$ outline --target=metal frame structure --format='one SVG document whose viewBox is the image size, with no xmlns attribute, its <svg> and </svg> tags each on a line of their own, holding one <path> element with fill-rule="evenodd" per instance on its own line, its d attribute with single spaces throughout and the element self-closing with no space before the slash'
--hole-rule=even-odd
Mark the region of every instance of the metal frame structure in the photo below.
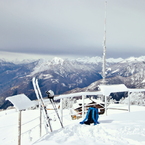
<svg viewBox="0 0 145 145">
<path fill-rule="evenodd" d="M 6 100 L 9 100 L 14 106 L 17 110 L 18 112 L 18 145 L 21 145 L 21 133 L 22 119 L 22 111 L 32 107 L 35 106 L 34 102 L 33 102 L 24 94 L 18 94 L 20 95 L 11 96 L 6 98 Z"/>
<path fill-rule="evenodd" d="M 75 97 L 79 97 L 82 96 L 82 116 L 83 118 L 85 113 L 84 104 L 84 100 L 85 96 L 98 95 L 103 95 L 105 98 L 105 113 L 107 116 L 107 111 L 109 108 L 107 106 L 108 101 L 107 100 L 107 96 L 108 98 L 111 93 L 124 92 L 128 92 L 128 98 L 129 96 L 128 103 L 128 107 L 127 111 L 130 112 L 130 93 L 135 92 L 142 92 L 144 91 L 145 93 L 145 89 L 131 89 L 127 88 L 124 84 L 116 84 L 114 85 L 99 85 L 100 91 L 92 92 L 83 92 L 68 94 L 59 95 L 59 96 L 54 98 L 55 100 L 59 100 L 60 98 L 60 103 L 61 115 L 61 119 L 63 122 L 63 109 L 62 104 L 63 98 Z"/>
</svg>

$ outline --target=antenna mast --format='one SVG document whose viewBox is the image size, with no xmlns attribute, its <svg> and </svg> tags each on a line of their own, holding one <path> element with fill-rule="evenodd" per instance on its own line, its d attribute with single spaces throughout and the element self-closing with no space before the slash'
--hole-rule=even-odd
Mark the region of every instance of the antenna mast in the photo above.
<svg viewBox="0 0 145 145">
<path fill-rule="evenodd" d="M 104 27 L 104 34 L 103 47 L 103 60 L 102 73 L 103 80 L 102 83 L 105 84 L 106 82 L 105 77 L 106 79 L 106 14 L 107 4 L 107 0 L 105 2 L 105 14 Z"/>
</svg>

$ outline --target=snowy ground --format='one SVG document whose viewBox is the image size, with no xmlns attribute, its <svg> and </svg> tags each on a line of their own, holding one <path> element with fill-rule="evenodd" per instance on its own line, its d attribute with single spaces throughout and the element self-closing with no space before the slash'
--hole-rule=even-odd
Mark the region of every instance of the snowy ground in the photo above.
<svg viewBox="0 0 145 145">
<path fill-rule="evenodd" d="M 78 123 L 84 119 L 75 120 L 71 120 L 70 116 L 66 116 L 67 110 L 65 111 L 64 128 L 62 129 L 58 121 L 53 121 L 52 122 L 52 126 L 54 131 L 45 135 L 39 139 L 39 126 L 37 126 L 39 123 L 39 118 L 37 118 L 39 115 L 39 110 L 33 110 L 23 111 L 22 116 L 23 123 L 22 132 L 22 145 L 32 145 L 30 144 L 39 145 L 49 145 L 47 144 L 54 145 L 75 145 L 73 144 L 80 145 L 97 145 L 95 144 L 102 145 L 145 145 L 145 107 L 137 106 L 131 106 L 131 112 L 116 110 L 108 109 L 108 115 L 100 115 L 99 120 L 100 124 L 94 126 L 93 124 L 89 126 L 90 125 L 82 125 Z M 18 135 L 18 113 L 13 108 L 12 110 L 0 111 L 0 145 L 17 145 Z M 52 114 L 51 115 L 52 119 L 55 120 L 56 117 Z M 33 129 L 27 132 L 29 128 L 33 128 Z M 43 128 L 43 134 L 45 134 L 45 130 Z M 52 113 L 52 111 L 48 111 Z"/>
</svg>

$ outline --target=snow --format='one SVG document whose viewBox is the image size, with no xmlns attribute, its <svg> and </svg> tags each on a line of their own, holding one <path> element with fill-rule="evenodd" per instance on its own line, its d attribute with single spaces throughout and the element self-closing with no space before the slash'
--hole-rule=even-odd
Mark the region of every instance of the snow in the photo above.
<svg viewBox="0 0 145 145">
<path fill-rule="evenodd" d="M 85 95 L 100 95 L 103 93 L 101 91 L 97 91 L 95 92 L 81 92 L 68 94 L 59 95 L 59 96 L 53 99 L 58 100 L 60 100 L 58 99 L 64 98 L 77 97 Z"/>
<path fill-rule="evenodd" d="M 89 96 L 94 95 L 103 95 L 108 96 L 112 93 L 119 92 L 145 92 L 145 89 L 132 89 L 128 88 L 123 84 L 107 85 L 102 85 L 104 84 L 100 85 L 99 86 L 99 90 L 100 90 L 102 91 L 90 92 L 82 92 L 67 94 L 63 94 L 58 96 L 53 99 L 58 100 L 62 98 L 78 97 L 86 95 L 91 95 Z"/>
<path fill-rule="evenodd" d="M 36 61 L 38 60 L 33 58 L 27 59 L 22 59 L 20 58 L 22 57 L 11 60 L 3 58 L 1 60 L 0 58 L 0 62 L 8 62 L 16 64 L 24 64 L 31 63 Z"/>
<path fill-rule="evenodd" d="M 99 85 L 99 89 L 102 91 L 90 92 L 82 92 L 67 94 L 60 95 L 54 99 L 57 100 L 63 98 L 73 97 L 77 97 L 85 95 L 103 95 L 108 96 L 112 93 L 117 92 L 126 92 L 130 91 L 130 92 L 134 91 L 135 92 L 136 90 L 139 91 L 145 91 L 145 89 L 132 89 L 127 88 L 124 84 L 117 84 L 113 85 Z"/>
<path fill-rule="evenodd" d="M 89 57 L 85 56 L 87 57 L 79 58 L 75 59 L 79 62 L 88 63 L 92 63 L 96 64 L 102 62 L 102 58 L 98 56 L 94 57 Z M 109 63 L 117 63 L 123 61 L 123 59 L 121 58 L 115 58 L 117 59 L 113 58 L 108 58 L 105 60 Z"/>
<path fill-rule="evenodd" d="M 18 94 L 20 95 L 16 95 L 9 97 L 7 97 L 6 100 L 8 100 L 14 105 L 17 110 L 21 110 L 31 108 L 29 107 L 34 107 L 35 106 L 34 102 L 29 99 L 25 94 Z"/>
<path fill-rule="evenodd" d="M 144 83 L 145 83 L 145 79 L 141 82 Z"/>
<path fill-rule="evenodd" d="M 131 112 L 127 112 L 128 108 L 125 102 L 124 104 L 112 104 L 108 105 L 107 116 L 105 112 L 104 115 L 99 115 L 99 120 L 100 124 L 96 125 L 93 124 L 89 125 L 81 125 L 80 122 L 85 118 L 81 118 L 76 120 L 72 120 L 71 115 L 71 109 L 63 109 L 63 122 L 64 128 L 61 128 L 61 125 L 56 115 L 54 110 L 52 110 L 52 105 L 48 104 L 47 108 L 49 108 L 48 113 L 51 119 L 51 123 L 53 132 L 46 132 L 44 124 L 44 118 L 43 122 L 41 137 L 40 136 L 40 109 L 22 111 L 22 128 L 21 145 L 45 145 L 49 144 L 54 145 L 75 145 L 73 144 L 82 145 L 89 145 L 87 144 L 93 145 L 97 144 L 102 145 L 117 145 L 115 144 L 122 145 L 145 145 L 145 118 L 144 120 L 145 112 L 145 107 L 138 106 L 132 105 L 130 108 Z M 0 144 L 7 145 L 17 145 L 18 141 L 18 112 L 14 109 L 9 110 L 0 111 Z M 112 92 L 125 91 L 130 91 L 132 92 L 136 89 L 128 89 L 124 84 L 117 85 L 100 85 L 99 87 L 102 91 L 94 92 L 82 92 L 70 94 L 60 95 L 57 99 L 76 96 L 85 95 L 89 93 L 90 95 L 99 94 L 109 95 L 111 91 Z M 22 94 L 6 98 L 14 103 L 17 110 L 27 109 L 31 105 L 31 101 L 23 94 Z M 144 89 L 137 89 L 138 92 L 145 91 Z M 60 115 L 61 111 L 62 110 L 58 110 Z M 131 97 L 131 99 L 137 99 L 132 97 Z M 21 99 L 17 99 L 18 96 Z"/>
<path fill-rule="evenodd" d="M 117 111 L 117 112 L 110 110 L 110 114 L 107 116 L 100 116 L 99 120 L 100 124 L 95 126 L 93 125 L 89 126 L 85 125 L 80 125 L 79 122 L 83 119 L 76 121 L 72 124 L 67 126 L 63 129 L 61 129 L 49 135 L 44 136 L 41 140 L 34 144 L 37 145 L 44 145 L 49 144 L 56 145 L 60 144 L 67 145 L 67 144 L 72 145 L 76 144 L 79 145 L 89 145 L 87 144 L 93 145 L 97 144 L 102 145 L 114 145 L 118 144 L 121 145 L 134 145 L 145 144 L 145 127 L 144 122 L 145 124 L 144 118 L 145 112 L 143 111 L 137 111 L 137 108 L 143 110 L 141 109 L 145 110 L 145 108 L 142 108 L 133 106 L 132 108 L 133 112 L 127 112 L 123 113 L 122 111 Z"/>
<path fill-rule="evenodd" d="M 30 76 L 31 76 L 39 72 L 45 71 L 49 69 L 49 67 L 56 65 L 63 65 L 64 61 L 64 59 L 58 57 L 54 57 L 54 58 L 50 60 L 48 59 L 40 59 L 38 65 L 34 68 L 33 72 L 31 72 Z"/>
<path fill-rule="evenodd" d="M 141 62 L 145 61 L 145 56 L 140 56 L 142 57 L 130 57 L 122 61 L 122 63 L 131 62 L 138 62 L 136 61 Z"/>
<path fill-rule="evenodd" d="M 102 62 L 102 58 L 97 56 L 95 57 L 86 57 L 88 56 L 81 58 L 77 58 L 76 61 L 84 63 L 92 63 L 96 64 L 100 62 Z"/>
<path fill-rule="evenodd" d="M 109 93 L 120 92 L 127 92 L 128 90 L 128 88 L 123 84 L 117 84 L 115 85 L 99 85 L 99 87 L 101 91 L 102 93 L 103 91 L 103 95 L 108 96 L 111 94 Z"/>
<path fill-rule="evenodd" d="M 121 58 L 115 58 L 117 59 L 111 58 L 106 59 L 107 62 L 113 63 L 117 63 L 123 61 L 123 59 Z"/>
<path fill-rule="evenodd" d="M 50 60 L 51 59 L 40 59 L 38 65 L 34 68 L 32 73 L 29 75 L 31 76 L 39 72 L 45 71 L 49 69 L 51 67 L 57 65 L 63 66 L 63 64 L 69 60 L 71 62 L 79 62 L 87 64 L 97 64 L 102 63 L 102 58 L 98 56 L 94 57 L 86 57 L 69 59 L 63 59 L 58 57 L 54 57 L 54 58 Z M 122 58 L 116 58 L 118 59 L 110 58 L 105 60 L 109 63 L 117 63 L 123 60 Z M 77 65 L 76 66 L 77 68 Z"/>
<path fill-rule="evenodd" d="M 64 123 L 64 128 L 61 128 L 58 121 L 54 121 L 56 118 L 52 120 L 52 127 L 54 131 L 45 135 L 45 131 L 43 129 L 43 134 L 44 136 L 39 139 L 39 127 L 35 127 L 39 122 L 39 109 L 33 110 L 27 110 L 22 112 L 22 124 L 25 126 L 22 128 L 22 132 L 27 132 L 25 131 L 31 128 L 35 128 L 32 130 L 25 134 L 22 134 L 22 145 L 49 145 L 47 144 L 56 145 L 75 145 L 73 144 L 82 145 L 93 145 L 97 144 L 102 145 L 145 145 L 145 107 L 139 106 L 135 106 L 131 105 L 131 112 L 124 111 L 120 110 L 108 109 L 108 115 L 100 115 L 98 120 L 100 124 L 94 126 L 93 124 L 89 126 L 90 125 L 82 125 L 78 123 L 84 119 L 82 117 L 78 120 L 72 120 L 68 114 L 69 110 L 65 110 L 65 117 L 63 121 Z M 17 145 L 18 135 L 17 137 L 18 129 L 18 112 L 14 109 L 9 110 L 0 111 L 0 144 L 5 145 Z M 48 110 L 48 112 L 53 119 L 54 117 L 52 110 Z"/>
<path fill-rule="evenodd" d="M 54 57 L 51 61 L 51 63 L 63 65 L 64 61 L 64 59 L 58 57 Z"/>
<path fill-rule="evenodd" d="M 97 144 L 102 145 L 117 145 L 115 144 L 122 145 L 145 145 L 145 118 L 144 120 L 145 112 L 145 107 L 138 106 L 132 105 L 130 108 L 131 112 L 127 112 L 128 108 L 125 102 L 124 104 L 110 104 L 108 107 L 107 114 L 101 115 L 99 116 L 99 120 L 100 124 L 96 125 L 92 124 L 90 125 L 84 125 L 78 124 L 85 118 L 81 118 L 77 120 L 72 120 L 71 116 L 71 112 L 68 108 L 63 110 L 63 116 L 64 116 L 63 120 L 64 128 L 62 128 L 54 110 L 49 109 L 53 107 L 47 106 L 49 115 L 52 120 L 51 121 L 53 132 L 46 132 L 44 125 L 44 119 L 43 121 L 42 134 L 40 138 L 39 121 L 41 120 L 39 119 L 40 113 L 39 109 L 22 111 L 22 136 L 21 145 L 45 145 L 49 144 L 54 145 L 68 145 L 66 144 L 73 145 L 75 144 L 80 145 L 89 145 L 87 144 L 93 145 Z M 18 112 L 14 109 L 9 110 L 0 111 L 0 144 L 7 145 L 17 145 L 18 139 Z M 103 92 L 103 94 L 108 95 L 112 92 L 125 91 L 129 91 L 133 92 L 135 90 L 139 92 L 145 89 L 130 89 L 126 88 L 127 87 L 122 84 L 118 85 L 99 85 L 101 91 L 97 92 L 89 92 L 91 95 L 95 93 L 99 94 Z M 31 101 L 23 94 L 22 94 L 6 98 L 14 103 L 17 110 L 22 110 L 30 107 Z M 87 92 L 81 92 L 79 93 L 74 93 L 73 95 L 86 95 Z M 59 96 L 59 99 L 66 97 L 72 97 L 71 94 L 62 96 Z M 21 99 L 17 99 L 18 96 Z M 132 99 L 137 99 L 132 97 Z M 59 114 L 61 111 L 59 109 Z"/>
<path fill-rule="evenodd" d="M 112 74 L 118 72 L 120 70 L 118 69 L 117 69 L 113 71 Z"/>
</svg>

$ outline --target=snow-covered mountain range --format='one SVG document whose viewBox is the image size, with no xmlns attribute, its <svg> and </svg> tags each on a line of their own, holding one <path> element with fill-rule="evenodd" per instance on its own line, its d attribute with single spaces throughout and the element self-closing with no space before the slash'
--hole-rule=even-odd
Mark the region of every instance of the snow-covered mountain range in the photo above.
<svg viewBox="0 0 145 145">
<path fill-rule="evenodd" d="M 30 99 L 34 100 L 36 98 L 32 84 L 32 78 L 37 76 L 39 83 L 40 87 L 44 97 L 46 96 L 45 91 L 52 89 L 56 95 L 64 93 L 71 90 L 75 91 L 79 91 L 83 89 L 93 91 L 97 89 L 97 85 L 101 84 L 102 74 L 102 57 L 93 57 L 91 58 L 87 57 L 75 59 L 64 59 L 56 57 L 50 60 L 43 59 L 37 60 L 11 61 L 11 62 L 4 60 L 0 60 L 0 104 L 1 108 L 6 108 L 9 104 L 5 100 L 6 97 L 22 93 L 26 94 Z M 106 60 L 106 79 L 108 84 L 117 84 L 124 83 L 127 87 L 134 88 L 145 88 L 145 77 L 144 79 L 145 73 L 144 74 L 145 66 L 145 56 L 136 58 L 132 57 L 125 59 L 120 58 L 116 59 L 110 58 Z"/>
</svg>

